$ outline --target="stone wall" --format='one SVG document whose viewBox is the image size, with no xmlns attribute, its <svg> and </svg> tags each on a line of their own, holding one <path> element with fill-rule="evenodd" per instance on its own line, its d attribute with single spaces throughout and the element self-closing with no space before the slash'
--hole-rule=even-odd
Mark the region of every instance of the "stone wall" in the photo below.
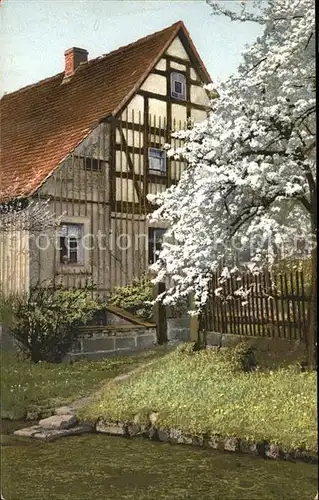
<svg viewBox="0 0 319 500">
<path fill-rule="evenodd" d="M 207 345 L 211 347 L 215 346 L 226 347 L 234 346 L 244 340 L 261 352 L 275 352 L 279 354 L 287 353 L 287 357 L 295 355 L 302 355 L 306 353 L 306 346 L 303 340 L 290 340 L 286 338 L 276 338 L 245 336 L 241 336 L 233 334 L 227 334 L 215 332 L 207 332 Z M 181 317 L 183 318 L 169 319 L 167 321 L 167 333 L 169 341 L 179 341 L 188 342 L 192 341 L 190 330 L 190 317 Z"/>
<path fill-rule="evenodd" d="M 286 338 L 281 338 L 245 336 L 230 334 L 223 334 L 215 332 L 207 332 L 207 346 L 213 346 L 230 347 L 235 345 L 242 341 L 246 341 L 250 345 L 257 348 L 260 351 L 275 351 L 279 353 L 287 352 L 295 352 L 303 355 L 306 351 L 306 344 L 301 340 L 290 340 Z"/>
<path fill-rule="evenodd" d="M 98 359 L 108 356 L 112 356 L 126 355 L 146 349 L 152 349 L 157 343 L 156 328 L 147 328 L 131 326 L 128 328 L 120 328 L 120 326 L 106 327 L 101 333 L 97 333 L 91 336 L 84 335 L 73 350 L 67 356 L 67 360 L 74 360 L 81 357 L 87 358 L 91 360 Z"/>
<path fill-rule="evenodd" d="M 190 341 L 190 317 L 188 316 L 178 318 L 173 318 L 167 319 L 167 335 L 168 341 L 176 341 L 178 340 L 186 342 Z"/>
<path fill-rule="evenodd" d="M 67 361 L 74 360 L 81 357 L 85 357 L 91 360 L 98 359 L 108 356 L 128 355 L 134 352 L 146 349 L 152 349 L 157 343 L 156 328 L 148 328 L 132 326 L 115 325 L 108 327 L 106 326 L 101 333 L 97 333 L 91 336 L 85 335 L 79 340 L 72 352 L 68 353 L 65 359 Z M 0 346 L 3 351 L 17 351 L 17 346 L 14 339 L 6 329 L 0 325 Z"/>
</svg>

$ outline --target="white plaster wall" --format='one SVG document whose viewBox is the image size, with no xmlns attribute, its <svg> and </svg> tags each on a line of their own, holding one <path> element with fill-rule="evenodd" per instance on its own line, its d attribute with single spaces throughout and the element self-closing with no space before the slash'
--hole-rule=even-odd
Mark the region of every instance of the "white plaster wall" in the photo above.
<svg viewBox="0 0 319 500">
<path fill-rule="evenodd" d="M 136 191 L 134 187 L 133 181 L 132 179 L 120 178 L 116 178 L 116 196 L 117 200 L 119 200 L 138 203 L 138 199 Z M 139 185 L 140 187 L 140 182 Z"/>
<path fill-rule="evenodd" d="M 199 86 L 191 85 L 190 90 L 190 94 L 191 102 L 207 106 L 209 106 L 209 98 L 204 88 Z"/>
<path fill-rule="evenodd" d="M 170 62 L 170 66 L 173 70 L 174 69 L 182 71 L 186 71 L 186 66 L 183 64 L 178 63 L 174 61 L 172 61 Z"/>
<path fill-rule="evenodd" d="M 198 76 L 196 71 L 192 68 L 190 70 L 190 75 L 191 79 L 196 80 L 200 80 L 200 78 Z"/>
<path fill-rule="evenodd" d="M 140 133 L 138 130 L 133 131 L 125 127 L 125 123 L 124 122 L 122 129 L 124 136 L 128 146 L 134 147 L 136 148 L 143 147 L 144 143 L 144 138 L 143 131 L 142 129 Z M 116 131 L 116 141 L 119 142 L 121 141 L 121 135 L 118 129 Z M 139 124 L 135 122 L 136 125 L 139 126 Z"/>
<path fill-rule="evenodd" d="M 191 119 L 194 120 L 195 123 L 199 123 L 205 120 L 207 115 L 206 111 L 194 109 L 192 109 L 191 112 Z"/>
<path fill-rule="evenodd" d="M 174 129 L 174 119 L 176 122 L 176 126 L 179 127 L 179 122 L 181 122 L 181 124 L 182 128 L 184 124 L 187 120 L 187 113 L 186 106 L 184 106 L 176 104 L 172 104 L 172 125 Z"/>
<path fill-rule="evenodd" d="M 150 100 L 149 98 L 149 112 L 151 115 L 155 115 L 158 117 L 167 118 L 166 106 L 166 102 L 151 98 Z"/>
<path fill-rule="evenodd" d="M 166 95 L 167 91 L 167 89 L 166 78 L 163 76 L 154 74 L 150 74 L 145 81 L 141 87 L 141 90 L 143 90 L 151 92 L 156 92 L 157 94 Z"/>
<path fill-rule="evenodd" d="M 135 95 L 130 102 L 122 114 L 122 120 L 126 120 L 133 121 L 133 117 L 136 123 L 138 122 L 142 124 L 144 123 L 144 99 L 143 97 L 139 95 Z"/>
<path fill-rule="evenodd" d="M 124 151 L 116 151 L 116 171 L 120 172 L 121 170 L 124 174 L 123 177 L 125 177 L 125 172 L 130 171 L 127 164 L 127 159 L 126 152 Z M 137 174 L 143 174 L 144 170 L 144 158 L 142 155 L 130 153 L 130 156 L 133 162 L 134 166 L 134 172 Z"/>
<path fill-rule="evenodd" d="M 156 64 L 155 69 L 161 70 L 164 71 L 166 70 L 166 59 L 160 59 L 158 63 Z"/>
<path fill-rule="evenodd" d="M 180 41 L 179 37 L 176 37 L 171 44 L 168 49 L 166 53 L 166 54 L 184 59 L 189 60 L 188 54 L 187 53 L 183 46 L 181 41 Z"/>
</svg>

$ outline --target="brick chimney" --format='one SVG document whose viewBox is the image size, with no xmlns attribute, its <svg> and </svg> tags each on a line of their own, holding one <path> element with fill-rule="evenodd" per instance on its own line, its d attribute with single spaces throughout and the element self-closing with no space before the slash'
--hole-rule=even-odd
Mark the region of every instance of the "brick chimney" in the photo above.
<svg viewBox="0 0 319 500">
<path fill-rule="evenodd" d="M 64 78 L 68 78 L 72 76 L 77 67 L 82 63 L 84 63 L 88 61 L 88 53 L 85 49 L 74 47 L 68 49 L 64 52 L 65 60 L 65 73 Z"/>
</svg>

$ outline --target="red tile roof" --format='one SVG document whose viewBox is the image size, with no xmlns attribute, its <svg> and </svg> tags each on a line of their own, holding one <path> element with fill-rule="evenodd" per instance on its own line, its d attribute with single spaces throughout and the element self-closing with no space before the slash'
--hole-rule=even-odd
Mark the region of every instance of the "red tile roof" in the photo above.
<svg viewBox="0 0 319 500">
<path fill-rule="evenodd" d="M 68 83 L 61 84 L 64 76 L 64 72 L 4 96 L 1 100 L 1 156 L 0 179 L 0 199 L 32 195 L 55 169 L 96 126 L 106 116 L 115 114 L 136 91 L 140 86 L 177 34 L 181 34 L 187 41 L 199 63 L 204 77 L 210 82 L 210 78 L 181 20 L 171 26 L 103 56 L 89 61 L 78 67 Z"/>
</svg>

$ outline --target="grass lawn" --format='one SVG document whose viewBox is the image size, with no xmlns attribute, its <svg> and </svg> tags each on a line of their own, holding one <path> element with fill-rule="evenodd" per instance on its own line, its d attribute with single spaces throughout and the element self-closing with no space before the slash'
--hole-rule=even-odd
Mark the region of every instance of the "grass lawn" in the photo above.
<svg viewBox="0 0 319 500">
<path fill-rule="evenodd" d="M 229 354 L 223 351 L 208 351 L 192 352 L 184 347 L 167 354 L 160 362 L 149 367 L 125 381 L 107 383 L 99 394 L 84 408 L 80 410 L 80 416 L 93 421 L 100 418 L 119 420 L 131 419 L 138 413 L 142 422 L 153 411 L 159 412 L 158 427 L 172 427 L 193 433 L 217 433 L 223 436 L 234 436 L 257 441 L 265 439 L 289 448 L 305 448 L 310 451 L 317 451 L 316 392 L 316 372 L 302 372 L 297 365 L 266 372 L 259 371 L 246 373 L 234 367 L 229 361 Z"/>
<path fill-rule="evenodd" d="M 31 440 L 18 443 L 14 441 L 2 447 L 2 492 L 6 500 L 184 500 L 298 500 L 314 500 L 317 488 L 317 467 L 312 464 L 265 460 L 247 455 L 230 454 L 185 446 L 172 446 L 167 443 L 160 443 L 137 439 L 131 440 L 103 435 L 90 434 L 74 437 L 64 438 L 51 443 L 38 442 Z"/>
<path fill-rule="evenodd" d="M 163 348 L 157 348 L 151 351 L 143 352 L 126 357 L 108 358 L 98 361 L 79 360 L 72 364 L 64 363 L 59 364 L 43 363 L 34 364 L 30 361 L 20 358 L 14 354 L 1 351 L 1 414 L 3 418 L 24 419 L 26 412 L 36 412 L 69 403 L 98 389 L 104 381 L 119 374 L 124 373 L 161 356 L 167 351 Z"/>
</svg>

